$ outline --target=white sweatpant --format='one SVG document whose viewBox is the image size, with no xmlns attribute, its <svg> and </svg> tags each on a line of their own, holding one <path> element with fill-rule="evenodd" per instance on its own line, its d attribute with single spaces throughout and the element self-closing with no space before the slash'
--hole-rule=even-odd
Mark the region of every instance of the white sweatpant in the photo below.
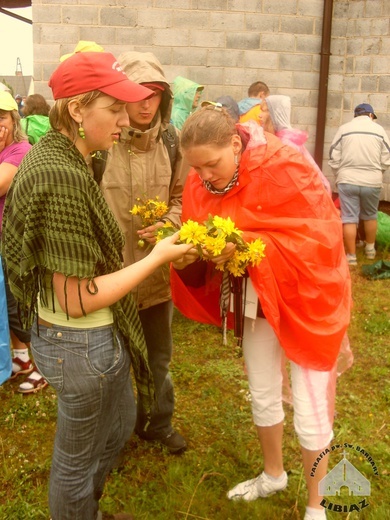
<svg viewBox="0 0 390 520">
<path fill-rule="evenodd" d="M 272 328 L 265 319 L 259 318 L 255 320 L 245 318 L 243 349 L 252 400 L 252 410 L 255 426 L 273 426 L 284 420 L 284 414 L 282 400 L 282 389 L 283 381 L 282 364 L 284 360 L 283 352 L 278 340 Z M 328 411 L 333 409 L 329 402 L 332 398 L 328 394 L 331 372 L 322 372 L 303 368 L 290 361 L 291 371 L 291 381 L 294 411 L 294 427 L 302 447 L 308 450 L 320 450 L 327 446 L 333 437 L 333 417 Z"/>
</svg>

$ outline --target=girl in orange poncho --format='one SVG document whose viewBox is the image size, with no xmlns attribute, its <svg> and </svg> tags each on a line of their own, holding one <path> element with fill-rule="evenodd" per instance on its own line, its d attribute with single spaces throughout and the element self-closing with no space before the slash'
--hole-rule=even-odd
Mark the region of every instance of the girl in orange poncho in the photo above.
<svg viewBox="0 0 390 520">
<path fill-rule="evenodd" d="M 338 214 L 317 173 L 301 154 L 250 122 L 243 125 L 236 125 L 223 108 L 208 106 L 189 117 L 183 128 L 181 142 L 183 153 L 192 168 L 183 193 L 183 221 L 191 219 L 203 224 L 209 214 L 232 219 L 247 242 L 259 237 L 265 242 L 265 257 L 258 266 L 248 268 L 249 278 L 258 298 L 257 319 L 245 318 L 243 348 L 252 399 L 252 411 L 264 457 L 264 471 L 256 478 L 239 484 L 227 494 L 230 499 L 254 500 L 284 489 L 288 485 L 282 457 L 283 412 L 282 403 L 282 352 L 290 359 L 294 410 L 294 425 L 300 441 L 309 496 L 305 520 L 325 518 L 317 483 L 327 474 L 327 460 L 324 456 L 312 477 L 310 472 L 318 456 L 328 445 L 332 437 L 334 395 L 329 394 L 336 361 L 349 322 L 350 310 L 350 275 L 344 252 L 341 223 Z M 219 302 L 221 277 L 210 273 L 214 265 L 224 263 L 233 253 L 235 245 L 229 243 L 219 256 L 205 256 L 208 262 L 201 262 L 194 248 L 180 261 L 173 264 L 172 283 L 173 299 L 180 311 L 188 317 L 206 323 L 221 325 Z"/>
</svg>

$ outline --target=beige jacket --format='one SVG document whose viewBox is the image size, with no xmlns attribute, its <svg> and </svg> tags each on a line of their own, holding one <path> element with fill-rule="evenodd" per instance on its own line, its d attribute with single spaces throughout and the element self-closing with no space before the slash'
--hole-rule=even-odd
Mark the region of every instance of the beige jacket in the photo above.
<svg viewBox="0 0 390 520">
<path fill-rule="evenodd" d="M 131 215 L 130 211 L 137 202 L 137 196 L 142 199 L 159 197 L 160 201 L 165 201 L 169 208 L 166 218 L 177 226 L 181 224 L 182 191 L 189 169 L 178 148 L 175 168 L 172 173 L 168 152 L 160 136 L 169 123 L 173 99 L 170 87 L 164 75 L 160 64 L 153 54 L 129 51 L 120 55 L 118 60 L 129 78 L 137 83 L 148 82 L 164 82 L 166 88 L 158 111 L 150 129 L 144 132 L 130 127 L 122 130 L 120 142 L 111 149 L 101 184 L 102 191 L 109 205 L 117 219 L 125 235 L 124 262 L 126 266 L 135 262 L 146 256 L 150 251 L 150 247 L 140 248 L 137 243 L 139 239 L 136 231 L 142 227 L 140 217 Z M 158 269 L 135 289 L 133 293 L 140 309 L 144 309 L 171 299 L 169 273 L 169 266 L 167 265 Z"/>
</svg>

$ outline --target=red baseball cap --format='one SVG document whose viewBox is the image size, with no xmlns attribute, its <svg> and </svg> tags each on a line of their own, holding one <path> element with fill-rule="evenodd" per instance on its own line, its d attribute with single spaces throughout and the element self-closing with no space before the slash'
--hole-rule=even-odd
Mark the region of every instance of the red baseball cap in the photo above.
<svg viewBox="0 0 390 520">
<path fill-rule="evenodd" d="M 50 77 L 49 86 L 52 89 L 54 100 L 66 98 L 93 91 L 98 90 L 121 101 L 130 102 L 137 102 L 155 95 L 153 91 L 128 79 L 117 60 L 111 53 L 101 52 L 79 52 L 68 58 L 60 64 Z"/>
<path fill-rule="evenodd" d="M 165 88 L 163 83 L 157 82 L 143 82 L 142 85 L 148 88 L 156 88 L 162 91 L 165 91 Z"/>
</svg>

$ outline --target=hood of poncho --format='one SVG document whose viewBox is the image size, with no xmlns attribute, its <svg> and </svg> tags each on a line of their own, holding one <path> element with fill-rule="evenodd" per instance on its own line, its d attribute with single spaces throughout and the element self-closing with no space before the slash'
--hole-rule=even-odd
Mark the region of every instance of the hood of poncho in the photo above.
<svg viewBox="0 0 390 520">
<path fill-rule="evenodd" d="M 174 81 L 173 86 L 174 101 L 172 110 L 171 121 L 180 131 L 185 121 L 193 111 L 193 103 L 197 90 L 204 90 L 204 86 L 186 78 L 179 76 L 177 76 Z"/>
<path fill-rule="evenodd" d="M 163 83 L 164 89 L 160 105 L 161 129 L 165 130 L 170 120 L 171 116 L 173 101 L 173 96 L 171 88 L 164 74 L 161 64 L 154 54 L 147 52 L 145 53 L 133 51 L 129 51 L 119 54 L 118 61 L 129 79 L 137 83 Z M 153 121 L 151 126 L 155 126 L 155 121 Z"/>
<path fill-rule="evenodd" d="M 290 97 L 282 95 L 271 95 L 265 98 L 265 99 L 275 131 L 276 132 L 285 129 L 291 128 L 291 122 L 290 124 L 291 114 L 291 101 Z"/>
<path fill-rule="evenodd" d="M 179 107 L 191 113 L 193 103 L 197 90 L 199 89 L 203 90 L 203 86 L 189 79 L 179 76 L 177 76 L 174 81 L 173 85 L 174 105 L 175 107 Z"/>
</svg>

